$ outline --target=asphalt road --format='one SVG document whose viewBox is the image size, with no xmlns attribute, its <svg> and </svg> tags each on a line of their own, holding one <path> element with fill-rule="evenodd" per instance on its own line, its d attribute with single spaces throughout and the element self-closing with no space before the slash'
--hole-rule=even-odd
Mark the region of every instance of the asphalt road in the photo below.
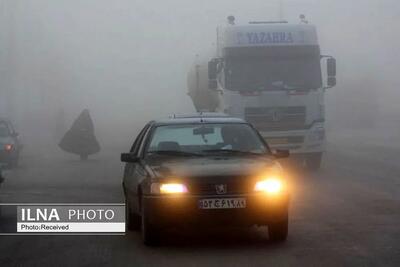
<svg viewBox="0 0 400 267">
<path fill-rule="evenodd" d="M 350 141 L 348 145 L 329 145 L 323 168 L 319 172 L 311 174 L 286 164 L 291 171 L 292 198 L 289 240 L 284 244 L 276 245 L 269 242 L 266 228 L 256 228 L 244 229 L 230 228 L 191 232 L 175 230 L 167 233 L 161 247 L 150 248 L 143 245 L 138 233 L 132 232 L 122 236 L 0 236 L 0 266 L 270 266 L 400 266 L 400 167 L 397 148 L 366 144 L 351 145 Z M 0 190 L 2 202 L 97 202 L 102 203 L 123 202 L 121 187 L 122 166 L 118 161 L 118 148 L 86 162 L 58 153 L 34 152 L 28 148 L 20 168 L 7 174 L 7 179 Z M 7 211 L 2 221 L 7 223 Z"/>
</svg>

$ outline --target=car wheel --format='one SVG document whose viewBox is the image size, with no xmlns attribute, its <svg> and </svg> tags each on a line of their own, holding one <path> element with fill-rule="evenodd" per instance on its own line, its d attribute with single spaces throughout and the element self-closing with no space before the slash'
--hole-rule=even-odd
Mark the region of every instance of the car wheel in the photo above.
<svg viewBox="0 0 400 267">
<path fill-rule="evenodd" d="M 272 242 L 282 242 L 286 241 L 288 234 L 288 215 L 286 212 L 286 215 L 284 219 L 282 221 L 270 223 L 268 226 L 268 230 L 269 238 Z"/>
<path fill-rule="evenodd" d="M 142 208 L 141 225 L 142 239 L 144 244 L 148 246 L 153 246 L 158 244 L 159 242 L 159 229 L 148 221 L 147 211 L 145 207 L 143 205 Z M 144 201 L 140 202 L 143 203 L 143 202 Z"/>
<path fill-rule="evenodd" d="M 141 224 L 141 217 L 131 211 L 128 199 L 126 198 L 125 202 L 126 216 L 126 226 L 127 230 L 131 230 L 136 231 L 140 230 Z"/>
<path fill-rule="evenodd" d="M 308 155 L 306 155 L 305 160 L 305 165 L 308 170 L 312 171 L 316 171 L 320 169 L 322 160 L 322 153 L 312 153 Z"/>
</svg>

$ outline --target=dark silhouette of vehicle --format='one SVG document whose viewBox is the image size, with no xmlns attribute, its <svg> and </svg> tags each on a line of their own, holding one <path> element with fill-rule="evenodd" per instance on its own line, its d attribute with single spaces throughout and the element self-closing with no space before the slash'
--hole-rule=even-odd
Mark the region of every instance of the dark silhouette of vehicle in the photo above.
<svg viewBox="0 0 400 267">
<path fill-rule="evenodd" d="M 15 130 L 10 120 L 0 118 L 0 164 L 5 164 L 9 167 L 17 167 L 18 165 L 20 153 L 22 149 L 22 146 L 19 139 L 19 134 Z"/>
</svg>

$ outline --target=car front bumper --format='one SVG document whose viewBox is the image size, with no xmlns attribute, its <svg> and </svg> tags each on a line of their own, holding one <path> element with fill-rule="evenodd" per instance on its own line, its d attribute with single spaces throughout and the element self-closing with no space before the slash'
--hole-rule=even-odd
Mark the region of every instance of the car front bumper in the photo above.
<svg viewBox="0 0 400 267">
<path fill-rule="evenodd" d="M 12 160 L 15 156 L 15 152 L 13 151 L 0 150 L 0 164 L 3 163 L 7 163 Z"/>
<path fill-rule="evenodd" d="M 260 193 L 258 194 L 222 195 L 213 195 L 201 196 L 197 195 L 165 196 L 144 196 L 142 205 L 145 211 L 148 222 L 161 227 L 163 226 L 206 225 L 266 225 L 272 222 L 279 222 L 287 219 L 288 213 L 289 198 L 288 194 L 284 194 L 276 196 L 270 196 Z M 206 199 L 212 199 L 215 198 L 246 198 L 246 207 L 233 209 L 199 209 L 199 200 Z"/>
</svg>

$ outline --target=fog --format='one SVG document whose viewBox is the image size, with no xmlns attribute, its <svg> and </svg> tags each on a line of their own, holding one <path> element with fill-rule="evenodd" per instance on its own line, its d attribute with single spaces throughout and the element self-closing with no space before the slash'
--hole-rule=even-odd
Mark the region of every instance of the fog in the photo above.
<svg viewBox="0 0 400 267">
<path fill-rule="evenodd" d="M 210 0 L 197 1 L 179 0 L 160 1 L 130 0 L 1 0 L 0 9 L 0 115 L 12 118 L 26 141 L 39 139 L 45 140 L 50 144 L 57 144 L 61 135 L 85 107 L 90 110 L 100 142 L 107 144 L 133 137 L 146 121 L 176 113 L 186 113 L 195 111 L 186 91 L 186 74 L 196 55 L 210 48 L 215 40 L 216 25 L 225 23 L 226 16 L 233 14 L 239 23 L 254 20 L 275 20 L 279 18 L 279 1 L 267 1 L 253 0 L 246 1 Z M 330 130 L 347 129 L 379 130 L 388 127 L 383 132 L 400 133 L 399 82 L 397 72 L 400 68 L 398 49 L 400 45 L 400 4 L 393 0 L 356 0 L 351 2 L 342 0 L 284 0 L 282 14 L 290 22 L 298 22 L 298 14 L 306 14 L 308 20 L 317 26 L 322 53 L 335 56 L 338 62 L 338 86 L 327 91 L 326 98 L 328 125 Z"/>
</svg>

